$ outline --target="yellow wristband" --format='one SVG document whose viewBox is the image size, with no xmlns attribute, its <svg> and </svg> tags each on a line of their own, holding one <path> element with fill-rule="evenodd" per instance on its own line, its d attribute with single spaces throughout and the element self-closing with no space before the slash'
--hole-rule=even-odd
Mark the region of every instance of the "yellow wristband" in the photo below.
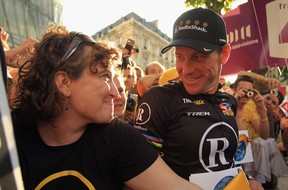
<svg viewBox="0 0 288 190">
<path fill-rule="evenodd" d="M 265 122 L 263 121 L 268 121 L 268 117 L 262 119 L 261 117 L 260 120 L 260 121 Z"/>
</svg>

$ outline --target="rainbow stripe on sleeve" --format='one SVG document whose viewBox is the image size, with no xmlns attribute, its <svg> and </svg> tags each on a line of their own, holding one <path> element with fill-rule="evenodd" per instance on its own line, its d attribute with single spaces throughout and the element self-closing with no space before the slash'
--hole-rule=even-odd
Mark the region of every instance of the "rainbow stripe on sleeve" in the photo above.
<svg viewBox="0 0 288 190">
<path fill-rule="evenodd" d="M 158 148 L 162 148 L 163 146 L 163 139 L 161 138 L 159 138 L 145 134 L 143 134 L 143 135 L 149 143 Z"/>
</svg>

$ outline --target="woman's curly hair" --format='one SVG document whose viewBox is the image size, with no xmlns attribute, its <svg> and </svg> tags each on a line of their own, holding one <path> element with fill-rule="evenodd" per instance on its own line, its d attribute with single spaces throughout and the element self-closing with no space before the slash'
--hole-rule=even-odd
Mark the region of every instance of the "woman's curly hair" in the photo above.
<svg viewBox="0 0 288 190">
<path fill-rule="evenodd" d="M 66 72 L 72 80 L 77 80 L 88 65 L 92 73 L 98 73 L 94 66 L 99 63 L 103 67 L 108 67 L 110 62 L 104 60 L 113 60 L 114 63 L 120 59 L 120 54 L 118 49 L 111 46 L 108 43 L 83 41 L 69 59 L 63 62 L 62 63 L 62 58 L 73 39 L 78 33 L 68 31 L 65 26 L 57 25 L 54 24 L 49 26 L 39 43 L 35 44 L 34 56 L 19 68 L 19 78 L 17 88 L 18 98 L 11 103 L 11 108 L 19 119 L 24 122 L 29 122 L 38 123 L 36 122 L 49 123 L 54 119 L 61 116 L 65 108 L 65 104 L 66 98 L 58 90 L 53 78 L 57 72 L 61 70 Z M 85 54 L 85 46 L 90 46 L 94 48 L 91 53 Z"/>
</svg>

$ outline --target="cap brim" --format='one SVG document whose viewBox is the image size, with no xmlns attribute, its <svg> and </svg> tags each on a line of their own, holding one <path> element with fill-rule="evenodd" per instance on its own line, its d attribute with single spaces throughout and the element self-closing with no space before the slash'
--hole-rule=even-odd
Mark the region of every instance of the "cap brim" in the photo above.
<svg viewBox="0 0 288 190">
<path fill-rule="evenodd" d="M 204 54 L 209 54 L 213 52 L 214 50 L 220 46 L 219 44 L 215 44 L 199 40 L 195 39 L 178 39 L 180 40 L 175 40 L 161 50 L 161 53 L 164 54 L 169 51 L 172 47 L 177 46 L 182 46 L 194 49 Z"/>
</svg>

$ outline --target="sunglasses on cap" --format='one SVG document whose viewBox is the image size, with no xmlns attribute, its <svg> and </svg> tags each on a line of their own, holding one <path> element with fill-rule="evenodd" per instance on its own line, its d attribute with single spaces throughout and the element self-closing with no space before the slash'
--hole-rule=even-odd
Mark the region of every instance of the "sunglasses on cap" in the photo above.
<svg viewBox="0 0 288 190">
<path fill-rule="evenodd" d="M 95 43 L 95 41 L 90 37 L 84 34 L 78 33 L 77 32 L 73 39 L 71 43 L 69 45 L 67 49 L 62 58 L 60 65 L 69 59 L 78 48 L 81 43 L 84 42 Z"/>
</svg>

